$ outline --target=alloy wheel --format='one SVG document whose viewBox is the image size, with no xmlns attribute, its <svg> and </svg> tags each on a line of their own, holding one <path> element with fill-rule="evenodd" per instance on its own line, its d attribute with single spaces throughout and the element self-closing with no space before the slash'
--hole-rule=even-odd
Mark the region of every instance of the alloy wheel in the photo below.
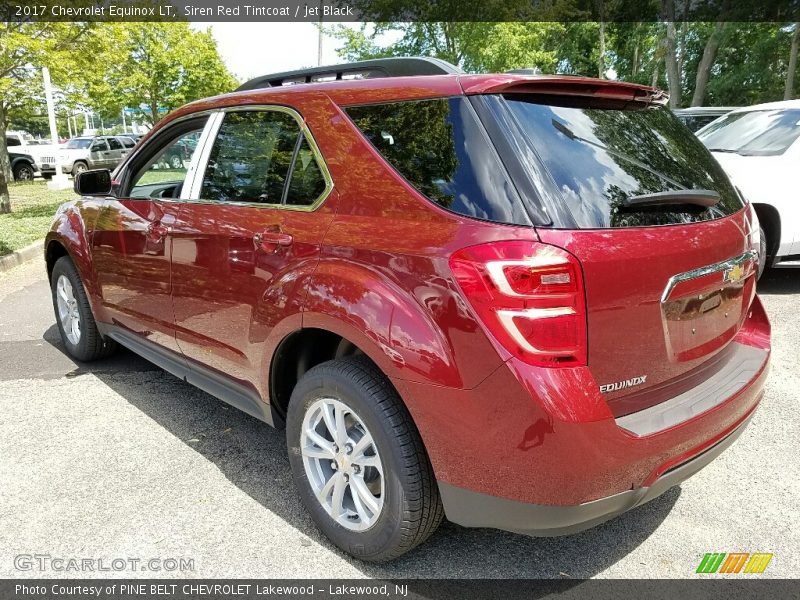
<svg viewBox="0 0 800 600">
<path fill-rule="evenodd" d="M 17 181 L 32 181 L 34 178 L 34 174 L 33 170 L 29 167 L 23 167 L 18 170 L 17 175 Z"/>
<path fill-rule="evenodd" d="M 338 399 L 327 397 L 318 399 L 311 404 L 305 414 L 301 432 L 300 447 L 306 476 L 317 499 L 332 519 L 340 525 L 352 531 L 362 531 L 368 529 L 377 522 L 384 504 L 385 488 L 383 466 L 374 440 L 361 418 L 350 408 Z"/>
<path fill-rule="evenodd" d="M 79 343 L 81 336 L 81 320 L 77 302 L 72 284 L 66 276 L 62 275 L 58 278 L 56 291 L 58 312 L 59 318 L 65 335 L 71 344 L 76 345 Z"/>
</svg>

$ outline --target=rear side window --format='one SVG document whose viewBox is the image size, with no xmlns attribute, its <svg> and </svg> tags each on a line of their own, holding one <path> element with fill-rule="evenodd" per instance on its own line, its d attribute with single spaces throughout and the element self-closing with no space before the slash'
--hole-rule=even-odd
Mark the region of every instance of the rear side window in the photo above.
<svg viewBox="0 0 800 600">
<path fill-rule="evenodd" d="M 276 111 L 253 111 L 249 112 L 233 112 L 226 114 L 210 154 L 201 189 L 200 198 L 228 202 L 232 201 L 259 202 L 267 204 L 280 204 L 285 182 L 288 175 L 294 150 L 300 131 L 292 115 Z"/>
<path fill-rule="evenodd" d="M 325 190 L 326 184 L 324 177 L 306 138 L 302 136 L 294 163 L 286 197 L 286 204 L 296 206 L 311 206 Z"/>
<path fill-rule="evenodd" d="M 293 116 L 278 110 L 261 110 L 257 111 L 237 111 L 226 114 L 211 151 L 204 175 L 200 198 L 225 202 L 250 202 L 274 205 L 282 204 L 301 207 L 312 207 L 327 190 L 327 182 L 321 166 L 306 136 Z"/>
<path fill-rule="evenodd" d="M 529 219 L 492 146 L 484 134 L 468 101 L 464 98 L 441 99 L 348 107 L 346 112 L 365 136 L 385 159 L 417 190 L 443 208 L 459 214 L 484 220 L 515 224 L 530 224 Z"/>
<path fill-rule="evenodd" d="M 115 138 L 111 137 L 106 139 L 109 145 L 111 150 L 121 150 L 122 146 L 119 140 Z"/>
<path fill-rule="evenodd" d="M 742 207 L 742 202 L 725 174 L 704 146 L 666 107 L 635 107 L 590 99 L 509 95 L 505 97 L 491 96 L 487 100 L 493 113 L 510 114 L 508 135 L 515 136 L 530 152 L 525 161 L 540 161 L 549 177 L 539 185 L 552 186 L 552 197 L 565 205 L 574 222 L 568 225 L 580 228 L 610 228 L 690 223 L 731 215 Z M 670 207 L 624 208 L 623 203 L 628 197 L 682 189 L 703 189 L 717 192 L 721 200 L 713 207 Z M 531 165 L 530 172 L 537 170 Z"/>
</svg>

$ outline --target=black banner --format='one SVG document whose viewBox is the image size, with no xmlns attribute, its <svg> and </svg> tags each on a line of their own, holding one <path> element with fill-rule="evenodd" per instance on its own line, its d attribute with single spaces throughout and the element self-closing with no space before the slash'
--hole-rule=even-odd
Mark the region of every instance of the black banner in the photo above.
<svg viewBox="0 0 800 600">
<path fill-rule="evenodd" d="M 602 21 L 607 22 L 702 21 L 748 21 L 795 22 L 800 20 L 800 0 L 472 0 L 145 0 L 0 0 L 0 21 L 174 21 L 179 20 L 245 22 L 348 22 L 378 21 L 383 22 L 449 22 Z"/>
<path fill-rule="evenodd" d="M 762 579 L 757 575 L 697 580 L 433 580 L 216 580 L 192 579 L 186 580 L 84 579 L 0 580 L 0 599 L 5 600 L 176 600 L 198 599 L 207 600 L 263 600 L 267 598 L 337 600 L 368 598 L 470 600 L 533 600 L 552 596 L 564 600 L 582 598 L 603 599 L 630 598 L 700 600 L 762 599 L 800 598 L 800 586 L 797 580 Z"/>
</svg>

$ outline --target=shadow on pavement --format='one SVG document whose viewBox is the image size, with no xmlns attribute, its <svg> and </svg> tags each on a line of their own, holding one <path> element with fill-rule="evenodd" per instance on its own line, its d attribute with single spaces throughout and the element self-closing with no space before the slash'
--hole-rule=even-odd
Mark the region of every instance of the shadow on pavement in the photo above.
<svg viewBox="0 0 800 600">
<path fill-rule="evenodd" d="M 112 357 L 94 364 L 73 363 L 76 368 L 64 376 L 71 377 L 91 372 L 116 392 L 190 447 L 214 463 L 230 482 L 302 533 L 340 555 L 345 556 L 321 535 L 301 505 L 295 491 L 286 454 L 284 432 L 276 430 L 157 368 L 124 349 Z M 667 516 L 680 495 L 680 488 L 674 488 L 662 496 L 618 518 L 580 534 L 556 538 L 534 538 L 487 529 L 469 529 L 445 522 L 426 543 L 390 564 L 373 565 L 346 557 L 367 576 L 378 578 L 398 577 L 511 578 L 579 578 L 590 577 L 610 567 L 645 541 Z M 57 330 L 54 325 L 44 334 L 44 339 L 63 352 Z M 224 505 L 225 497 L 217 500 Z"/>
<path fill-rule="evenodd" d="M 757 293 L 768 295 L 777 294 L 796 294 L 800 293 L 800 268 L 773 268 L 765 272 L 762 276 L 757 285 Z"/>
</svg>

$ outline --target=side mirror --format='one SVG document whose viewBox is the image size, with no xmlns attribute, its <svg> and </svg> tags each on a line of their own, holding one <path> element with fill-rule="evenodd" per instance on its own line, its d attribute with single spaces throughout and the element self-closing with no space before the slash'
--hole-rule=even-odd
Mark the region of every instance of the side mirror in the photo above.
<svg viewBox="0 0 800 600">
<path fill-rule="evenodd" d="M 111 172 L 107 169 L 99 169 L 97 170 L 90 170 L 79 173 L 74 177 L 74 191 L 81 196 L 106 196 L 111 194 L 112 190 Z"/>
</svg>

